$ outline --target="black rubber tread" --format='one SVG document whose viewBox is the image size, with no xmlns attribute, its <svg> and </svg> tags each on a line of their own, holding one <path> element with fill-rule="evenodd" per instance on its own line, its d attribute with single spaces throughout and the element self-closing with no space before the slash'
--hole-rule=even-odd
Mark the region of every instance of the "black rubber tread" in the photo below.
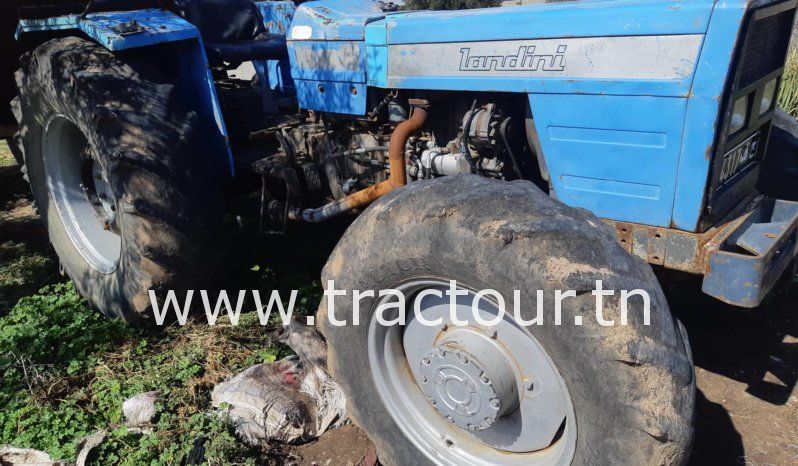
<svg viewBox="0 0 798 466">
<path fill-rule="evenodd" d="M 27 182 L 28 180 L 27 175 L 27 171 L 24 167 L 24 149 L 22 143 L 21 134 L 18 130 L 9 141 L 7 139 L 8 146 L 18 165 L 22 168 L 23 176 Z M 21 121 L 22 117 L 19 96 L 17 96 L 11 101 L 10 106 L 11 110 L 14 117 L 17 122 Z"/>
<path fill-rule="evenodd" d="M 563 302 L 563 326 L 553 325 L 553 304 L 547 304 L 544 325 L 528 329 L 548 351 L 568 385 L 577 416 L 577 452 L 572 464 L 682 464 L 688 459 L 693 435 L 695 380 L 686 335 L 671 313 L 651 267 L 622 250 L 609 227 L 587 211 L 563 206 L 526 181 L 502 182 L 471 175 L 414 183 L 377 201 L 358 218 L 339 243 L 323 271 L 323 283 L 333 279 L 337 289 L 349 290 L 349 297 L 336 300 L 336 318 L 351 316 L 351 290 L 384 290 L 409 279 L 434 276 L 456 280 L 476 289 L 494 288 L 507 298 L 510 310 L 513 289 L 546 291 L 546 300 L 553 300 L 553 289 L 585 291 L 594 289 L 596 279 L 602 279 L 605 289 L 623 290 L 646 289 L 652 298 L 651 326 L 643 326 L 640 301 L 630 303 L 629 326 L 600 327 L 595 318 L 595 299 L 589 292 Z M 329 368 L 346 393 L 349 413 L 377 445 L 382 463 L 389 465 L 429 464 L 429 460 L 401 432 L 383 406 L 374 387 L 367 354 L 367 337 L 374 299 L 362 299 L 360 326 L 333 327 L 326 320 L 326 301 L 322 302 L 316 322 L 329 343 Z M 605 297 L 605 314 L 618 321 L 618 299 Z M 534 291 L 526 293 L 522 310 L 534 310 Z M 584 317 L 582 326 L 571 325 L 575 313 Z"/>
<path fill-rule="evenodd" d="M 34 197 L 65 271 L 71 277 L 79 292 L 104 313 L 130 321 L 149 317 L 150 306 L 148 290 L 164 291 L 199 287 L 207 281 L 209 269 L 214 265 L 221 219 L 220 197 L 209 159 L 190 144 L 197 127 L 195 113 L 181 110 L 173 97 L 174 85 L 149 82 L 107 50 L 84 39 L 71 37 L 49 41 L 23 57 L 15 79 L 19 92 L 18 111 L 22 154 Z M 89 267 L 70 241 L 51 203 L 46 186 L 41 150 L 42 126 L 54 112 L 64 115 L 81 129 L 104 167 L 117 200 L 118 222 L 122 237 L 122 256 L 118 270 L 106 276 Z"/>
</svg>

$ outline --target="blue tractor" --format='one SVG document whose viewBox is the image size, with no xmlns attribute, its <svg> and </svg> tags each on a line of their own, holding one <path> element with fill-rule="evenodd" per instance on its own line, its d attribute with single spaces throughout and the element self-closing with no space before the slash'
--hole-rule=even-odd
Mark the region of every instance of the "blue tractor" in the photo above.
<svg viewBox="0 0 798 466">
<path fill-rule="evenodd" d="M 226 213 L 250 219 L 263 232 L 289 233 L 293 222 L 319 223 L 343 214 L 361 213 L 339 242 L 322 274 L 328 290 L 396 290 L 412 298 L 418 310 L 402 325 L 386 325 L 374 316 L 397 314 L 398 295 L 379 292 L 322 303 L 316 322 L 329 344 L 329 368 L 347 394 L 350 414 L 374 441 L 384 464 L 681 464 L 688 458 L 692 442 L 695 382 L 686 332 L 670 311 L 654 272 L 678 271 L 703 277 L 703 292 L 735 306 L 755 308 L 795 263 L 798 221 L 796 148 L 775 104 L 794 20 L 797 0 L 588 0 L 530 4 L 454 12 L 406 11 L 391 3 L 369 0 L 267 1 L 237 0 L 92 0 L 87 3 L 37 2 L 15 5 L 15 41 L 3 46 L 14 56 L 13 145 L 63 268 L 89 302 L 106 314 L 129 320 L 148 319 L 151 292 L 202 287 L 222 238 L 219 226 Z M 593 319 L 597 280 L 607 289 L 646 291 L 649 299 L 604 296 L 604 319 Z M 482 319 L 499 318 L 493 325 L 456 322 L 474 302 Z M 772 157 L 768 145 L 793 148 Z M 503 299 L 515 315 L 500 312 Z"/>
</svg>

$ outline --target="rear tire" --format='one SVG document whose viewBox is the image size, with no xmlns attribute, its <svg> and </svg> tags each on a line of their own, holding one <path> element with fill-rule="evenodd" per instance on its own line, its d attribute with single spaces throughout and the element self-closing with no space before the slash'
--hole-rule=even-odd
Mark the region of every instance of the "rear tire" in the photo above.
<svg viewBox="0 0 798 466">
<path fill-rule="evenodd" d="M 316 321 L 329 344 L 329 368 L 346 393 L 350 415 L 373 440 L 385 465 L 449 464 L 682 464 L 688 459 L 692 443 L 695 385 L 686 334 L 672 315 L 650 266 L 624 252 L 608 227 L 587 211 L 569 208 L 549 198 L 529 182 L 501 182 L 471 175 L 414 183 L 377 201 L 358 218 L 340 241 L 323 272 L 324 283 L 333 279 L 337 290 L 347 290 L 347 296 L 336 298 L 335 319 L 347 319 L 349 326 L 331 326 L 325 300 Z M 404 341 L 412 326 L 412 300 L 407 297 L 407 325 L 399 330 L 405 334 L 398 340 L 388 338 L 374 342 L 374 316 L 379 297 L 360 300 L 360 325 L 353 326 L 352 290 L 383 290 L 432 281 L 453 280 L 470 290 L 496 289 L 507 301 L 506 309 L 512 314 L 514 289 L 522 290 L 521 312 L 527 321 L 535 317 L 535 290 L 544 290 L 544 324 L 527 326 L 523 331 L 553 363 L 567 390 L 559 400 L 569 400 L 573 416 L 562 410 L 564 425 L 546 447 L 508 454 L 507 447 L 487 446 L 454 421 L 442 424 L 433 418 L 441 400 L 420 407 L 419 401 L 438 397 L 421 388 L 429 379 L 413 375 L 414 354 L 421 351 Z M 644 325 L 640 300 L 630 300 L 629 326 L 601 327 L 595 317 L 595 298 L 590 292 L 600 278 L 606 290 L 646 290 L 651 298 L 651 325 Z M 516 344 L 500 326 L 495 337 L 512 357 L 493 357 L 482 366 L 492 382 L 496 365 L 524 366 L 524 360 L 543 357 L 524 349 L 517 359 L 512 346 Z M 561 327 L 553 323 L 554 290 L 576 290 L 579 296 L 563 301 Z M 618 293 L 604 300 L 605 317 L 618 321 Z M 391 353 L 407 360 L 383 371 L 380 353 Z M 441 326 L 434 344 L 439 352 L 453 326 Z M 560 390 L 556 377 L 547 377 L 541 390 Z M 467 354 L 488 354 L 468 348 L 466 337 L 457 342 Z M 401 381 L 393 373 L 416 379 L 400 390 Z M 484 420 L 498 429 L 501 418 Z M 476 325 L 473 331 L 489 335 L 491 331 Z M 434 350 L 421 364 L 437 359 Z M 574 325 L 577 314 L 583 317 L 582 326 Z M 517 419 L 535 419 L 533 411 Z M 473 369 L 466 364 L 459 368 L 466 373 Z M 425 425 L 417 419 L 432 415 Z M 527 383 L 518 381 L 519 393 Z M 459 423 L 471 422 L 464 416 Z"/>
<path fill-rule="evenodd" d="M 23 57 L 15 79 L 20 93 L 14 106 L 20 129 L 17 140 L 36 204 L 63 267 L 82 296 L 103 313 L 129 321 L 149 317 L 150 305 L 148 291 L 182 290 L 203 285 L 213 265 L 221 221 L 221 212 L 217 182 L 208 157 L 191 146 L 197 126 L 195 113 L 184 111 L 173 97 L 174 85 L 150 82 L 106 49 L 86 40 L 72 37 L 49 41 Z"/>
</svg>

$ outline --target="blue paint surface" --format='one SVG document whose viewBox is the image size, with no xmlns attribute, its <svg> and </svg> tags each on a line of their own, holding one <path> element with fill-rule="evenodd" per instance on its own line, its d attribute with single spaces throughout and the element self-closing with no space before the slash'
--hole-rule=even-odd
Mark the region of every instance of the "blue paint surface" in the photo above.
<svg viewBox="0 0 798 466">
<path fill-rule="evenodd" d="M 199 38 L 199 32 L 194 26 L 182 19 L 166 11 L 154 9 L 137 11 L 113 13 L 105 13 L 91 14 L 79 22 L 79 29 L 110 50 L 116 51 L 142 47 L 163 43 Z M 141 27 L 141 31 L 128 33 L 120 32 L 120 27 L 134 22 Z"/>
<path fill-rule="evenodd" d="M 695 231 L 703 211 L 711 161 L 710 157 L 714 150 L 715 137 L 721 123 L 720 115 L 724 93 L 747 2 L 743 0 L 730 0 L 721 2 L 715 7 L 699 60 L 688 103 L 688 109 L 678 173 L 677 191 L 674 199 L 672 224 L 676 228 L 689 231 Z"/>
<path fill-rule="evenodd" d="M 371 0 L 324 0 L 306 3 L 298 7 L 290 29 L 303 28 L 310 33 L 299 40 L 289 32 L 289 53 L 291 60 L 291 74 L 296 84 L 298 101 L 302 108 L 341 114 L 365 115 L 367 96 L 367 53 L 365 43 L 366 25 L 385 16 L 378 3 Z M 314 57 L 314 63 L 302 62 L 296 58 L 298 53 Z M 341 57 L 351 60 L 355 65 L 342 67 L 336 65 Z M 352 54 L 351 50 L 356 50 L 356 57 Z"/>
<path fill-rule="evenodd" d="M 681 98 L 661 97 L 537 94 L 528 96 L 556 197 L 568 205 L 586 208 L 602 218 L 668 227 L 674 191 L 687 101 Z"/>
<path fill-rule="evenodd" d="M 705 293 L 733 305 L 750 308 L 758 306 L 784 273 L 791 262 L 798 254 L 798 203 L 764 198 L 756 207 L 750 215 L 720 246 L 719 250 L 709 253 L 709 270 L 704 277 L 702 289 Z M 740 252 L 739 247 L 743 247 L 749 252 Z"/>
<path fill-rule="evenodd" d="M 395 44 L 451 42 L 503 40 L 537 38 L 624 36 L 633 35 L 702 34 L 706 31 L 713 4 L 712 0 L 663 1 L 659 0 L 596 0 L 592 1 L 554 3 L 506 8 L 495 8 L 458 11 L 428 12 L 412 12 L 391 15 L 385 19 L 388 43 Z"/>
<path fill-rule="evenodd" d="M 282 96 L 293 96 L 296 92 L 291 72 L 291 66 L 289 58 L 282 60 L 272 60 L 261 62 L 252 62 L 262 82 L 268 83 L 268 88 Z M 262 1 L 256 3 L 264 19 L 264 25 L 268 33 L 283 35 L 287 35 L 296 10 L 295 4 L 291 1 Z"/>
<path fill-rule="evenodd" d="M 370 0 L 322 0 L 302 4 L 297 9 L 293 17 L 292 28 L 298 26 L 305 26 L 311 28 L 311 35 L 301 40 L 324 40 L 328 41 L 355 40 L 360 41 L 364 40 L 365 28 L 367 24 L 385 16 L 378 2 Z M 295 38 L 289 33 L 287 37 L 290 41 Z"/>
<path fill-rule="evenodd" d="M 355 83 L 323 81 L 295 80 L 298 101 L 303 104 L 304 108 L 315 109 L 332 113 L 338 113 L 354 115 L 366 115 L 366 97 L 367 88 L 364 83 Z"/>
</svg>

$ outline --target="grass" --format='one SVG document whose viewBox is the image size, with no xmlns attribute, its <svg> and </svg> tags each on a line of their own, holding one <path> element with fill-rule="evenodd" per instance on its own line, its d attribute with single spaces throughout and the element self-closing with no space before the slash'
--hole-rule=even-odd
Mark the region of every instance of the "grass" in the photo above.
<svg viewBox="0 0 798 466">
<path fill-rule="evenodd" d="M 228 421 L 216 415 L 209 397 L 214 385 L 255 364 L 274 361 L 291 353 L 289 349 L 274 340 L 275 327 L 260 327 L 256 313 L 243 314 L 239 326 L 230 326 L 223 317 L 217 326 L 189 321 L 189 325 L 155 329 L 133 329 L 101 316 L 77 295 L 72 285 L 58 274 L 58 262 L 44 235 L 43 226 L 21 207 L 30 201 L 25 184 L 16 183 L 18 171 L 10 169 L 0 176 L 0 197 L 0 443 L 46 451 L 55 459 L 74 461 L 79 440 L 101 429 L 108 433 L 90 464 L 139 465 L 183 465 L 197 438 L 205 439 L 205 465 L 279 464 L 284 454 L 279 447 L 249 448 L 237 440 Z M 231 264 L 226 271 L 236 270 L 235 281 L 261 291 L 301 289 L 296 314 L 306 314 L 315 310 L 320 294 L 316 271 L 287 270 L 266 254 L 258 254 L 260 264 Z M 160 391 L 159 414 L 147 435 L 132 431 L 124 426 L 120 406 L 129 396 L 148 391 Z M 255 247 L 241 240 L 237 257 L 252 258 Z"/>
<path fill-rule="evenodd" d="M 782 108 L 793 116 L 798 118 L 798 50 L 792 50 L 789 55 L 782 80 L 779 100 L 779 104 Z"/>
<path fill-rule="evenodd" d="M 257 464 L 270 458 L 270 449 L 250 449 L 236 440 L 229 424 L 214 414 L 210 402 L 210 391 L 215 385 L 247 367 L 260 362 L 272 362 L 288 352 L 256 323 L 257 316 L 248 313 L 240 326 L 218 325 L 214 327 L 197 323 L 158 332 L 129 328 L 116 321 L 105 319 L 91 309 L 75 292 L 71 284 L 57 283 L 19 301 L 8 314 L 0 318 L 0 423 L 0 443 L 43 450 L 60 459 L 74 460 L 76 444 L 85 436 L 104 429 L 110 434 L 99 448 L 93 464 L 148 465 L 182 465 L 198 437 L 206 438 L 206 464 Z M 162 394 L 158 417 L 149 435 L 133 432 L 123 426 L 121 406 L 125 399 L 135 394 L 154 390 Z"/>
<path fill-rule="evenodd" d="M 45 251 L 38 250 L 29 244 L 15 241 L 0 242 L 0 313 L 4 313 L 13 307 L 20 298 L 35 293 L 42 286 L 47 283 L 52 283 L 57 277 L 55 268 L 56 262 L 52 255 Z"/>
<path fill-rule="evenodd" d="M 8 147 L 7 143 L 4 141 L 0 141 L 0 167 L 3 167 L 16 165 L 16 162 Z"/>
</svg>

